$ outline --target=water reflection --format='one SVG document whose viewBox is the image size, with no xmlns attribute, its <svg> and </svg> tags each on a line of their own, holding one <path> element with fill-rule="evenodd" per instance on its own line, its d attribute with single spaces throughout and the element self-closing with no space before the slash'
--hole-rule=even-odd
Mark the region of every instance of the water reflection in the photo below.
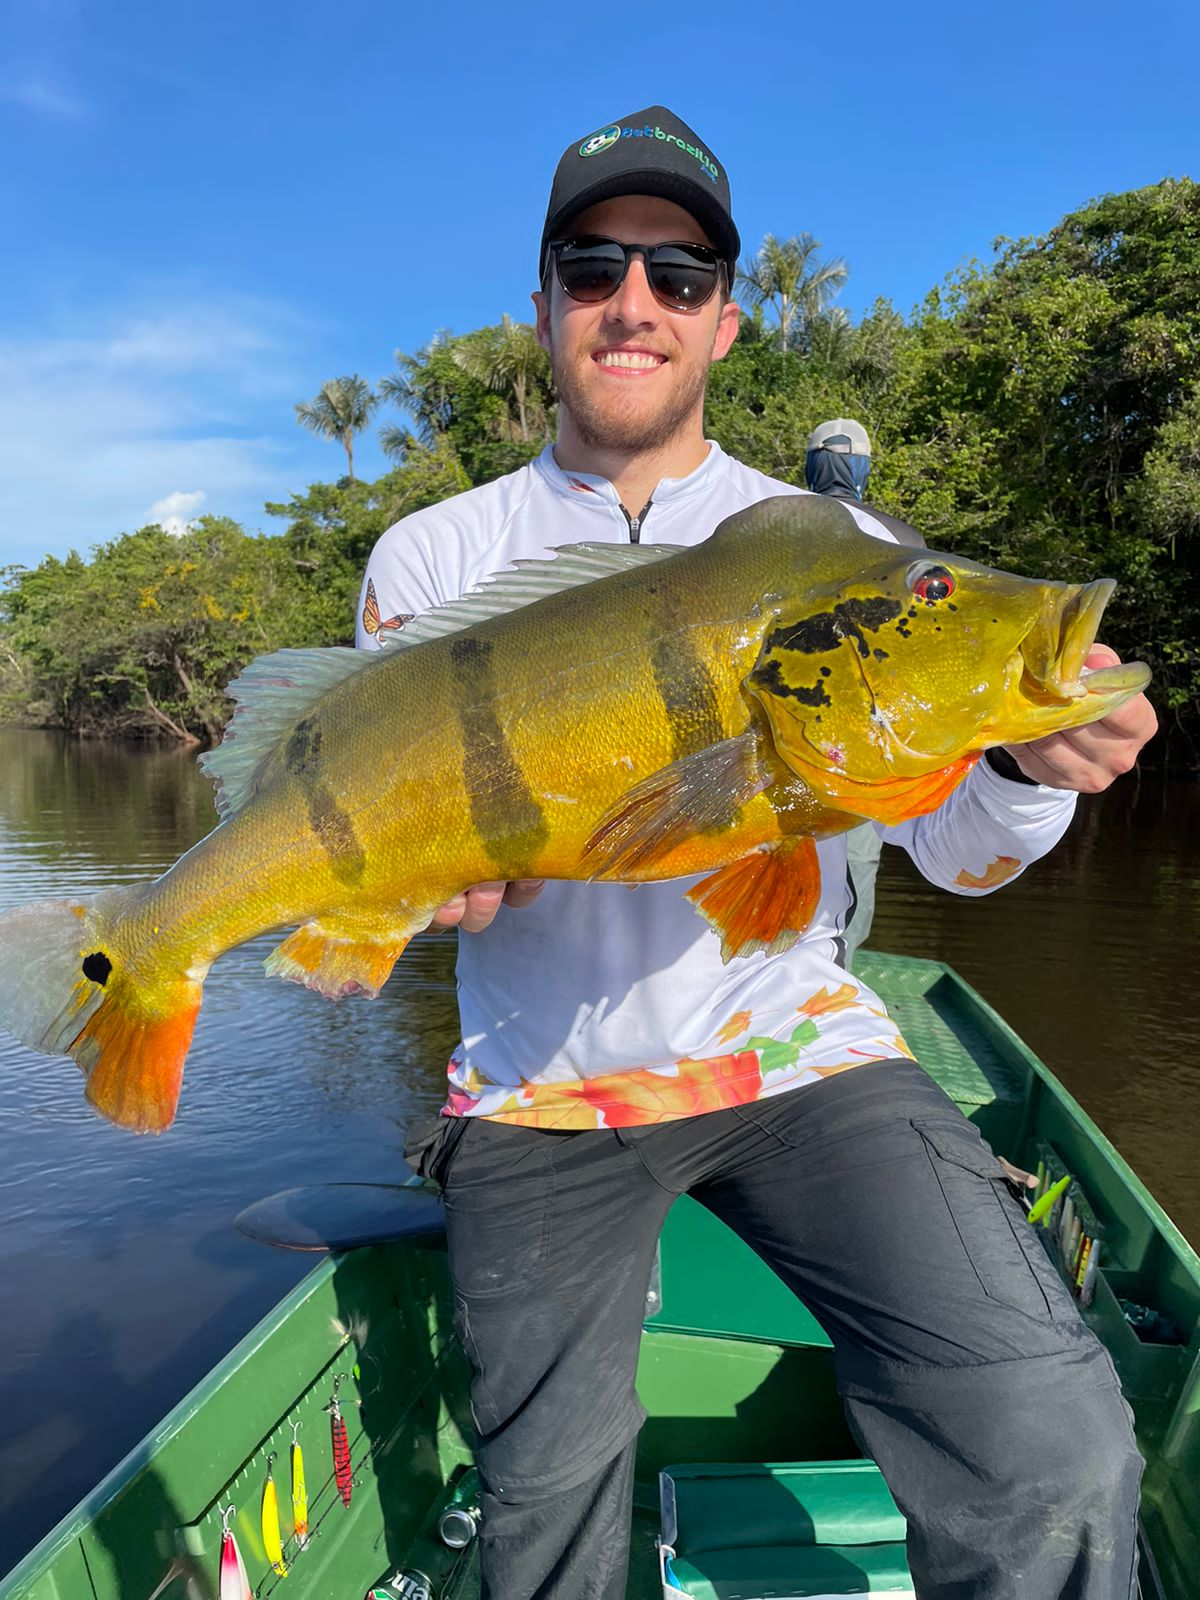
<svg viewBox="0 0 1200 1600">
<path fill-rule="evenodd" d="M 242 1207 L 275 1190 L 311 1182 L 392 1180 L 402 1173 L 402 1129 L 415 1112 L 437 1105 L 454 1028 L 452 940 L 415 940 L 377 1003 L 336 1005 L 261 976 L 269 936 L 221 958 L 208 980 L 176 1125 L 165 1139 L 136 1138 L 101 1121 L 83 1101 L 78 1071 L 0 1038 L 0 1214 L 6 1219 L 0 1276 L 0 1573 L 89 1488 L 307 1268 L 309 1260 L 252 1244 L 231 1228 Z M 1101 800 L 1085 803 L 1068 841 L 1046 862 L 997 896 L 971 902 L 929 890 L 897 851 L 885 851 L 874 945 L 949 960 L 998 1007 L 1073 1089 L 1194 1240 L 1200 1237 L 1200 1183 L 1192 1166 L 1200 1125 L 1200 1057 L 1193 1044 L 1200 979 L 1200 832 L 1194 827 L 1196 784 L 1127 781 Z M 155 875 L 213 825 L 210 788 L 187 755 L 0 730 L 0 906 Z"/>
</svg>

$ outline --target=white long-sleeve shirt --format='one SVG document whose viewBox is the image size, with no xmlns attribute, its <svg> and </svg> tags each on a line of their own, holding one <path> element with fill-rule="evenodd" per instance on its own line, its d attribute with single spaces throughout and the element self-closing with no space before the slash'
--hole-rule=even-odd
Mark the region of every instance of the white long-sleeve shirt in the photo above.
<svg viewBox="0 0 1200 1600">
<path fill-rule="evenodd" d="M 822 892 L 811 926 L 791 951 L 721 961 L 719 938 L 684 895 L 697 877 L 639 886 L 552 881 L 526 909 L 502 908 L 489 930 L 460 938 L 457 972 L 463 1039 L 451 1058 L 448 1111 L 544 1127 L 582 1128 L 654 1122 L 751 1101 L 870 1062 L 911 1053 L 877 997 L 845 969 L 840 936 L 851 909 L 844 836 L 818 842 Z M 358 618 L 359 646 L 375 648 L 402 619 L 455 599 L 516 559 L 545 557 L 552 548 L 581 541 L 627 543 L 630 526 L 613 485 L 601 477 L 561 470 L 549 446 L 535 461 L 513 474 L 405 518 L 380 537 L 367 566 Z M 1058 842 L 1073 815 L 1073 794 L 1009 781 L 981 762 L 935 812 L 879 832 L 905 848 L 928 880 L 957 893 L 983 893 L 1016 874 Z M 646 517 L 649 542 L 691 546 L 705 539 L 725 517 L 771 495 L 803 492 L 734 461 L 713 442 L 702 465 L 685 478 L 660 481 Z M 846 506 L 865 531 L 892 542 L 888 531 L 858 507 Z"/>
</svg>

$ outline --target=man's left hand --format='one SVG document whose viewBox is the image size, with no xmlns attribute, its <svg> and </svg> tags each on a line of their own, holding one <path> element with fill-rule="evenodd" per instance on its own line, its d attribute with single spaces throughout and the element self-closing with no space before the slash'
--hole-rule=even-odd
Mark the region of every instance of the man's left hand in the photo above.
<svg viewBox="0 0 1200 1600">
<path fill-rule="evenodd" d="M 1157 731 L 1157 716 L 1144 694 L 1139 694 L 1096 722 L 1024 744 L 1005 747 L 1027 777 L 1046 786 L 1083 793 L 1098 793 L 1108 788 L 1115 779 L 1133 767 L 1142 748 Z M 1098 668 L 1119 664 L 1121 658 L 1108 646 L 1097 644 L 1089 651 L 1086 666 Z"/>
</svg>

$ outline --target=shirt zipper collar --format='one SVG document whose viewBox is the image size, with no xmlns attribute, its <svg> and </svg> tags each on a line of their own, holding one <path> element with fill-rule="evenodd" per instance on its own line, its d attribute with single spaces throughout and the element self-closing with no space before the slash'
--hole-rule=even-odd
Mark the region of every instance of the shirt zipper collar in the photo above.
<svg viewBox="0 0 1200 1600">
<path fill-rule="evenodd" d="M 623 504 L 619 502 L 621 510 L 628 524 L 630 542 L 634 544 L 639 543 L 641 528 L 653 503 L 652 497 L 645 504 L 637 515 L 633 516 Z"/>
</svg>

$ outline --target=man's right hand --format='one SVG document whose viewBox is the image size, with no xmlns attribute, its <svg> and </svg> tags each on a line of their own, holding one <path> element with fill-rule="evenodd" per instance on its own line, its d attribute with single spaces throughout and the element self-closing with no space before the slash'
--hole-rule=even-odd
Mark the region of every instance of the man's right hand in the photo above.
<svg viewBox="0 0 1200 1600">
<path fill-rule="evenodd" d="M 544 880 L 517 880 L 509 882 L 489 882 L 475 885 L 456 896 L 440 908 L 434 915 L 429 926 L 433 932 L 456 926 L 469 933 L 481 932 L 492 923 L 502 903 L 518 908 L 529 905 L 542 891 Z"/>
</svg>

